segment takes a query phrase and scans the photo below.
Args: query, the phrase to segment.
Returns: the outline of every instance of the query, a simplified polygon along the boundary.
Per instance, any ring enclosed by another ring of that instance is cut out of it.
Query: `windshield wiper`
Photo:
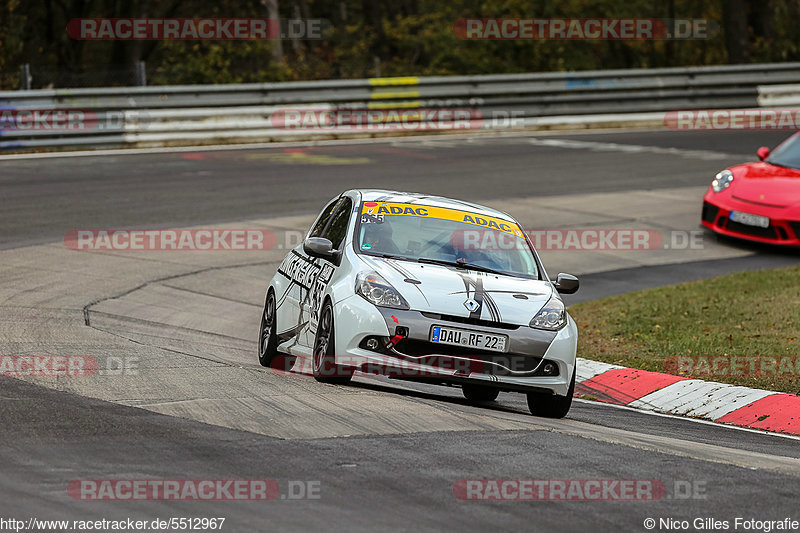
[[[480,265],[469,263],[465,261],[453,261],[424,258],[417,259],[419,263],[433,264],[445,266],[452,266],[465,269],[473,270],[502,275],[515,276],[512,274]]]
[[[414,259],[405,256],[386,253],[381,253],[377,254],[374,254],[375,256],[387,259],[394,259],[399,260],[414,261]],[[372,254],[367,254],[370,255],[374,255]]]

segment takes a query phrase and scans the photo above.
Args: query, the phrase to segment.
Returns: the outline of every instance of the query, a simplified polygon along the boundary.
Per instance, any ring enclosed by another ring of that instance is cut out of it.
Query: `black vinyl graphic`
[[[277,344],[279,345],[293,338],[295,338],[302,329],[308,323],[304,321],[304,323],[296,325],[295,327],[288,330],[282,333],[277,333]]]
[[[383,261],[407,279],[410,279],[421,283],[416,277],[404,268],[399,265],[395,260],[385,259]],[[420,288],[418,283],[413,283],[414,286],[424,298],[427,304],[431,304],[430,303],[423,290]],[[377,261],[381,261],[383,259],[374,259]]]
[[[465,288],[465,292],[468,298],[474,299],[480,306],[474,311],[471,311],[469,317],[473,319],[480,319],[484,305],[485,304],[491,318],[494,322],[502,322],[498,307],[489,294],[484,290],[483,283],[483,274],[477,271],[474,279],[465,273],[454,270],[464,282]],[[470,290],[475,293],[470,294]]]
[[[322,295],[333,274],[335,267],[330,263],[308,258],[294,250],[283,260],[277,272],[286,277],[290,282],[285,293],[281,298],[283,302],[294,285],[299,286],[300,294],[298,300],[299,312],[296,322],[297,326],[281,335],[291,335],[284,338],[284,342],[294,336],[294,343],[289,347],[297,345],[299,341],[298,335],[309,322],[302,322],[304,306],[310,306],[312,326],[317,322],[322,300]]]

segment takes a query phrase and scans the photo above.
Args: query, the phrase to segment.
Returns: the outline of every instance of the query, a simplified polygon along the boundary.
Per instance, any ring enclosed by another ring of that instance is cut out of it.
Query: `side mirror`
[[[319,237],[309,237],[303,243],[303,251],[310,256],[326,259],[330,259],[336,252],[333,248],[331,240]]]
[[[757,150],[757,154],[758,158],[762,161],[766,159],[769,155],[770,154],[770,150],[767,146],[762,146]]]
[[[578,278],[572,275],[564,273],[559,273],[557,277],[553,282],[558,292],[562,294],[573,294],[579,289],[580,283]]]

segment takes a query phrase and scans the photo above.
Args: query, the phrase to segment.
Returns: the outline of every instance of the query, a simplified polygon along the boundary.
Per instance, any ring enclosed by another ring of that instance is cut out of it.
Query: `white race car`
[[[327,203],[303,241],[285,257],[268,286],[259,334],[259,362],[265,366],[275,365],[279,354],[288,354],[293,361],[310,359],[312,375],[321,382],[347,384],[355,371],[438,384],[460,385],[466,398],[477,402],[494,401],[500,391],[525,392],[532,414],[561,418],[570,410],[575,381],[577,330],[558,293],[574,293],[580,285],[576,277],[563,273],[551,282],[534,248],[517,222],[504,212],[448,198],[379,190],[349,190]]]

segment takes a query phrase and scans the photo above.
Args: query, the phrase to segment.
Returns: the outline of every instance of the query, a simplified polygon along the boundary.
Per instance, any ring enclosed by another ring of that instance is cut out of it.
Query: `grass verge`
[[[629,367],[782,392],[800,393],[800,266],[781,269],[738,273],[707,280],[635,292],[570,306],[569,311],[577,323],[579,331],[578,353],[581,357]]]

